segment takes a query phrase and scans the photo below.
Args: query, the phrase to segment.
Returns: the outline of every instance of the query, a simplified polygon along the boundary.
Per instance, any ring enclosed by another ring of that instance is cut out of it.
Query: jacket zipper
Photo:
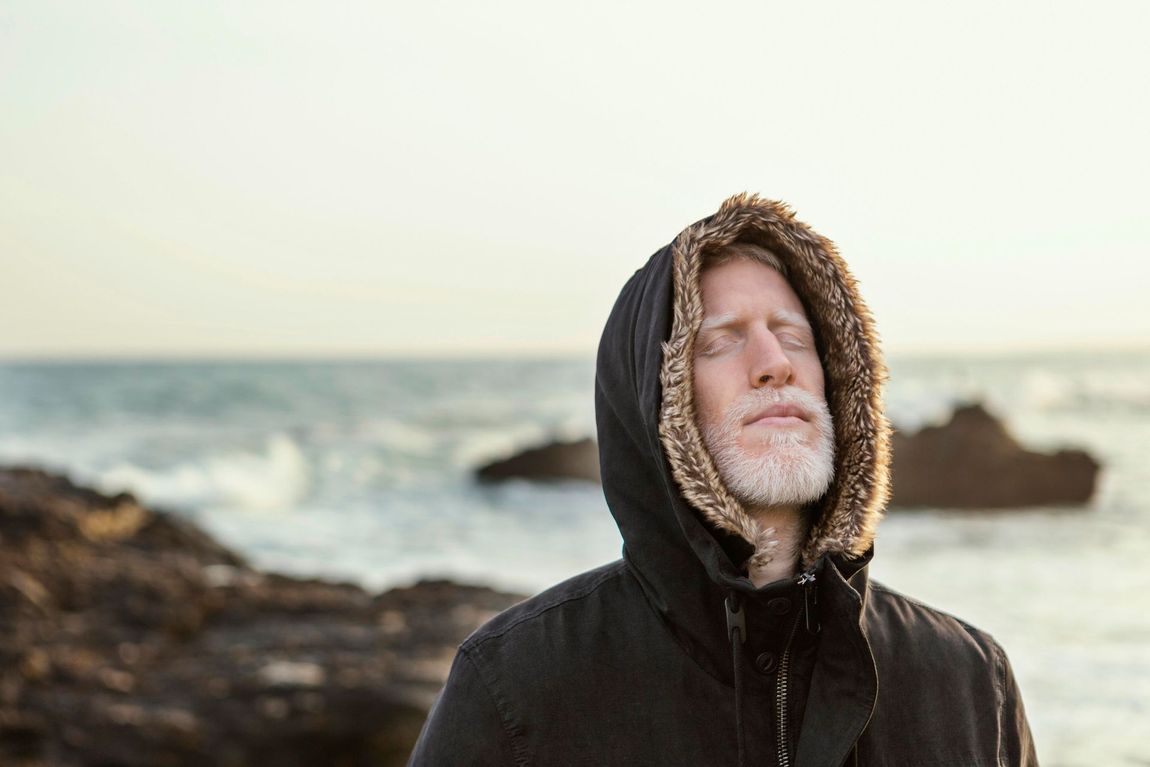
[[[789,676],[791,646],[800,621],[800,616],[796,615],[780,661],[778,675],[776,681],[776,711],[778,735],[778,759],[779,767],[790,767],[791,759],[788,706]],[[802,574],[797,583],[804,588],[804,604],[803,613],[809,630],[810,626],[809,605],[809,592],[817,576],[812,572]]]

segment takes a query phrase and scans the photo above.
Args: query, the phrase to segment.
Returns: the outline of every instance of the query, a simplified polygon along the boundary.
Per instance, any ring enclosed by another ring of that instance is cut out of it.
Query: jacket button
[[[763,652],[756,657],[755,661],[755,665],[759,673],[768,674],[774,671],[777,665],[777,658],[775,654],[768,652]]]
[[[789,612],[791,608],[791,601],[786,598],[778,597],[768,601],[767,607],[769,612],[776,615],[783,615]]]

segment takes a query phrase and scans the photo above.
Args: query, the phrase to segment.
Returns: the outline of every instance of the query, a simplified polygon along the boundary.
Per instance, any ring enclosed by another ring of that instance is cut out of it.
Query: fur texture
[[[882,387],[889,380],[874,321],[860,295],[856,281],[832,243],[796,219],[786,204],[743,193],[727,199],[715,215],[682,231],[673,242],[674,315],[670,339],[663,344],[662,399],[659,431],[674,476],[685,498],[716,528],[744,537],[756,550],[746,565],[760,567],[771,560],[778,543],[762,531],[723,484],[697,426],[693,393],[694,342],[704,314],[699,280],[704,253],[737,241],[753,242],[771,250],[787,264],[789,283],[801,300],[814,327],[824,371],[827,402],[834,420],[836,452],[834,482],[815,506],[809,536],[800,549],[800,565],[806,569],[826,552],[857,556],[867,552],[890,496],[890,425],[883,412]]]

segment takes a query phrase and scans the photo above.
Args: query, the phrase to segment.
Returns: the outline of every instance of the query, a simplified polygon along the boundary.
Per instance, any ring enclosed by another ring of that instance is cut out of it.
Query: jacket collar
[[[863,618],[869,588],[866,564],[873,553],[872,549],[863,555],[864,563],[850,562],[831,557],[833,565],[824,569],[820,591],[821,636],[817,662],[814,667],[795,756],[795,767],[813,767],[830,764],[843,764],[871,718],[877,700],[878,686],[877,671],[863,624]]]

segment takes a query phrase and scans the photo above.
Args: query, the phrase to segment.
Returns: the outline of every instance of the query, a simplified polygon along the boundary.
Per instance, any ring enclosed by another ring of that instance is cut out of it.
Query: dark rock
[[[938,508],[1017,508],[1040,505],[1078,505],[1087,503],[1095,490],[1100,464],[1083,450],[1063,449],[1052,455],[1028,451],[1009,435],[1001,423],[979,403],[958,406],[947,425],[927,427],[912,435],[895,430],[892,442],[892,508],[928,506]],[[485,482],[519,477],[534,480],[577,479],[600,482],[599,460],[596,442],[590,438],[572,442],[556,442],[530,449],[478,469],[477,476]]]
[[[484,620],[522,597],[436,580],[372,595],[355,585],[259,572],[184,518],[143,507],[128,493],[109,497],[33,468],[0,469],[0,765],[140,765],[403,765],[432,700],[445,679],[457,645]]]
[[[1009,435],[1003,425],[980,404],[974,403],[958,407],[947,424],[926,427],[914,434],[907,435],[896,431],[893,438],[892,480],[893,488],[892,507],[923,506],[950,508],[1016,508],[1040,505],[1077,505],[1087,503],[1093,494],[1100,464],[1082,450],[1061,450],[1051,455],[1028,451]]]
[[[545,480],[579,479],[597,483],[601,481],[598,450],[594,439],[586,438],[572,442],[555,442],[525,450],[507,459],[494,462],[480,468],[477,473],[479,480],[488,481],[521,478]]]

